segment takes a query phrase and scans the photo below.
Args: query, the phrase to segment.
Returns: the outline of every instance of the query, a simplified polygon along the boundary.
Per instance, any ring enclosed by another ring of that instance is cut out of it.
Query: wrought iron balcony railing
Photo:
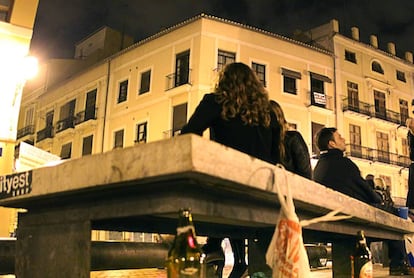
[[[73,116],[71,116],[64,119],[60,120],[59,120],[56,124],[55,132],[58,133],[63,131],[69,128],[73,128],[74,127],[75,117]]]
[[[37,132],[36,141],[37,142],[39,142],[45,139],[49,138],[53,138],[54,134],[53,133],[53,126],[46,126],[45,128]]]
[[[323,93],[311,92],[308,93],[308,98],[307,100],[308,106],[314,106],[323,108],[329,110],[333,110],[334,106],[333,105],[333,98]]]
[[[343,99],[342,107],[343,111],[351,111],[369,116],[371,116],[371,105],[367,103],[351,98],[347,98],[349,97]]]
[[[342,109],[345,113],[345,111],[351,111],[371,117],[380,119],[400,125],[405,125],[405,122],[408,116],[396,112],[388,109],[375,109],[375,106],[371,104],[363,102],[353,98],[345,97],[342,101]]]
[[[17,139],[19,139],[25,136],[30,135],[34,135],[34,125],[30,125],[26,126],[22,128],[17,131]]]
[[[381,150],[366,147],[358,145],[347,144],[346,148],[346,152],[349,156],[353,157],[360,158],[376,162],[380,162],[403,167],[408,167],[411,162],[408,156],[406,156]]]
[[[190,84],[190,81],[191,69],[187,69],[187,70],[170,74],[166,76],[166,90],[169,90],[182,85],[186,84]]]
[[[76,125],[80,124],[89,120],[96,120],[97,116],[97,108],[93,107],[92,108],[88,108],[85,110],[77,113],[74,120],[74,124]]]

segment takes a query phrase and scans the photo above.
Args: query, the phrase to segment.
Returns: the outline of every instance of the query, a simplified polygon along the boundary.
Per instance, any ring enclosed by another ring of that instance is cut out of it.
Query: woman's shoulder
[[[216,94],[214,93],[208,93],[204,95],[201,101],[201,103],[202,103],[206,105],[212,105],[219,106],[219,104],[216,99]]]
[[[287,131],[286,132],[285,137],[290,140],[302,140],[303,138],[299,131],[293,130],[289,130]]]

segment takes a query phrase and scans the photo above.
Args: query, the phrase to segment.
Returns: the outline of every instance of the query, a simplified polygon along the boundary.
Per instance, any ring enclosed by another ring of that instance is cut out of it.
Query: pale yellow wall
[[[36,17],[37,9],[39,1],[40,0],[14,0],[12,13],[11,14],[10,20],[10,24],[21,26],[26,28],[33,29],[35,17]]]

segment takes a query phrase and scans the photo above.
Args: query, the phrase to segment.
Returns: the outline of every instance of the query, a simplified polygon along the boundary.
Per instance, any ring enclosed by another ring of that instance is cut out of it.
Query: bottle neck
[[[178,226],[177,229],[177,235],[184,234],[190,232],[194,235],[195,233],[195,229],[193,225],[191,224],[192,225],[182,226]]]

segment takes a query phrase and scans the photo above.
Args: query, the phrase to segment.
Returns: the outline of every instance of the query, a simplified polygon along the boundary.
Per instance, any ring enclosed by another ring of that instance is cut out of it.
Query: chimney
[[[354,40],[359,41],[359,28],[356,27],[352,27],[351,29],[352,37]]]
[[[378,48],[378,41],[377,36],[373,35],[371,35],[370,38],[370,42],[371,46],[376,47],[374,48]]]
[[[396,51],[395,44],[391,42],[390,41],[387,45],[388,52],[391,54],[395,56],[396,55]]]
[[[409,51],[405,52],[405,57],[406,61],[413,63],[413,53],[411,52],[407,52]]]

